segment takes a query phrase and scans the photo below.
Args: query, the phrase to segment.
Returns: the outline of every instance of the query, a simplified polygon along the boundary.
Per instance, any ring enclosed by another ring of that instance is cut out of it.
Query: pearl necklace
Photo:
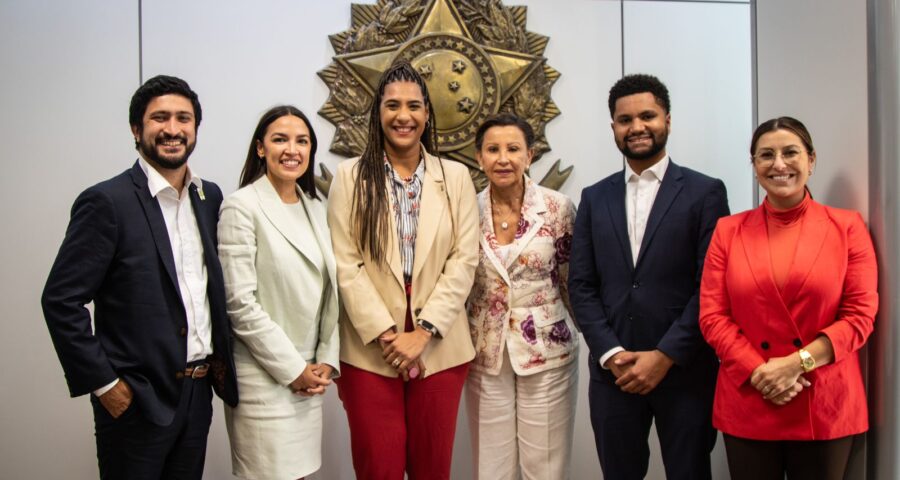
[[[509,226],[508,219],[512,215],[513,211],[511,207],[508,212],[501,218],[501,222],[500,226],[503,231],[508,230]],[[493,207],[493,213],[495,217],[499,214],[499,210]]]
[[[500,226],[502,230],[507,231],[510,225],[508,221],[510,217],[516,210],[510,205],[508,210],[506,214],[502,216]],[[492,194],[490,195],[492,212],[494,218],[497,218],[500,212],[496,207],[497,204]],[[524,190],[522,194],[524,196]],[[520,207],[521,209],[521,202]]]

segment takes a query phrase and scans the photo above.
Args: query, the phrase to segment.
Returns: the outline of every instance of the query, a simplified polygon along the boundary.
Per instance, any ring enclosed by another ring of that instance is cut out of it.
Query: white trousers
[[[476,480],[565,480],[570,478],[570,461],[572,449],[578,378],[577,358],[565,366],[526,376],[519,376],[512,369],[508,353],[504,352],[501,372],[495,376],[472,369],[467,379],[466,401],[473,453]]]

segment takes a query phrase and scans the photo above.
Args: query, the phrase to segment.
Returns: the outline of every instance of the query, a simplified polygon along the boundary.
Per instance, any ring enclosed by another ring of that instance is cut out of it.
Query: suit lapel
[[[218,261],[215,234],[216,230],[217,218],[210,218],[206,208],[204,208],[202,203],[206,199],[199,195],[198,188],[193,184],[189,184],[189,196],[194,214],[197,222],[202,244],[204,261],[209,272],[209,265],[213,265]]]
[[[425,158],[426,165],[424,178],[423,178],[415,246],[415,253],[413,269],[413,277],[415,278],[427,259],[442,221],[449,217],[443,213],[446,207],[445,196],[446,196],[444,179],[437,176],[441,166],[427,154]]]
[[[253,183],[253,187],[256,192],[261,204],[263,214],[281,235],[302,255],[314,266],[319,266],[319,250],[309,243],[314,239],[304,237],[298,229],[296,224],[296,220],[291,218],[288,210],[266,176],[262,176]],[[302,199],[304,195],[300,191],[299,195]]]
[[[405,287],[405,282],[400,254],[400,240],[397,235],[398,231],[398,226],[396,222],[395,209],[399,208],[395,201],[394,196],[390,193],[393,186],[390,179],[386,178],[388,193],[389,212],[388,210],[389,226],[387,248],[386,252],[390,269],[401,287]]]
[[[147,176],[136,162],[131,171],[132,179],[135,186],[135,191],[147,219],[157,251],[163,263],[169,278],[176,290],[180,294],[172,249],[161,208],[156,200],[150,193],[147,182]]]
[[[327,270],[328,280],[332,287],[332,291],[337,292],[335,259],[333,254],[329,232],[323,226],[327,224],[327,220],[321,214],[323,210],[314,201],[305,195],[300,196],[309,217],[311,226],[323,258],[325,266]]]
[[[748,265],[756,284],[764,297],[781,304],[783,312],[790,316],[775,282],[771,266],[771,257],[765,216],[762,205],[751,212],[742,225],[740,237],[746,257]]]
[[[627,261],[629,268],[633,271],[634,265],[628,233],[626,219],[626,211],[625,198],[626,192],[623,174],[613,178],[611,184],[611,188],[608,192],[605,203],[606,203],[612,226],[623,252],[623,256]]]
[[[641,244],[636,265],[637,267],[646,253],[655,233],[664,217],[681,191],[683,186],[683,175],[680,167],[675,164],[670,159],[670,161],[648,217],[647,223]]]
[[[499,254],[495,247],[497,244],[495,238],[495,233],[493,228],[492,205],[490,194],[490,185],[479,194],[478,200],[480,213],[481,232],[480,243],[485,256],[507,285],[511,285],[507,269],[501,262]]]
[[[327,281],[330,286],[326,291],[325,307],[322,312],[321,318],[324,323],[320,328],[320,338],[327,339],[331,336],[333,329],[337,327],[337,315],[338,307],[336,265],[331,243],[330,234],[327,228],[327,221],[323,203],[314,201],[305,195],[300,196],[306,210],[325,265]],[[331,311],[335,314],[330,315]]]
[[[546,207],[543,197],[534,186],[530,179],[526,178],[526,185],[521,214],[525,217],[527,228],[523,235],[513,241],[509,254],[507,257],[505,268],[508,269],[516,260],[525,247],[534,237],[544,224],[544,220],[543,215],[546,211]]]
[[[783,296],[785,304],[790,304],[812,270],[826,240],[829,232],[827,214],[822,206],[810,200],[808,207],[802,220],[798,242],[791,268],[783,289]]]

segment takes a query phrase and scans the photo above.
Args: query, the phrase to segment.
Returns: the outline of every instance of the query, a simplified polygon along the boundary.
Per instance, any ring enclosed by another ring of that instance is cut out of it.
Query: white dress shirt
[[[626,184],[625,202],[626,208],[626,221],[633,263],[636,265],[640,251],[640,247],[642,242],[651,210],[670,161],[669,156],[666,155],[654,165],[646,169],[639,175],[625,161],[624,176]],[[606,369],[605,364],[613,355],[625,349],[617,345],[602,355],[599,360],[600,366]]]
[[[147,177],[149,193],[157,200],[163,215],[173,255],[178,283],[187,318],[187,362],[204,359],[212,353],[210,308],[207,293],[207,271],[203,256],[204,253],[199,229],[189,196],[189,187],[192,183],[202,192],[202,180],[188,168],[186,174],[186,181],[180,193],[157,171],[145,159],[139,158],[139,165]],[[118,383],[118,379],[93,392],[99,397]]]

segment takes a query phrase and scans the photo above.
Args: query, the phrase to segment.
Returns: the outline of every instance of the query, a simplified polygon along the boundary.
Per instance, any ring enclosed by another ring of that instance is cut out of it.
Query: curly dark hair
[[[194,112],[195,128],[199,127],[202,117],[202,112],[198,96],[190,87],[187,82],[177,77],[165,75],[158,75],[147,80],[143,85],[138,88],[132,97],[129,110],[129,122],[132,127],[142,128],[142,121],[148,105],[154,98],[165,95],[172,94],[180,95],[188,99],[192,104]]]
[[[668,91],[666,87],[657,77],[647,74],[631,74],[623,77],[614,84],[609,92],[608,105],[611,117],[614,117],[616,101],[621,98],[627,96],[646,92],[653,94],[658,105],[662,107],[666,113],[670,113],[670,100]]]

